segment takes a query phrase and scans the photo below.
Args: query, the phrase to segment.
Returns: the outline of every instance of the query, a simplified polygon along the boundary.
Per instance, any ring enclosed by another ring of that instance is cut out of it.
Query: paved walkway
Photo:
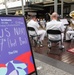
[[[71,74],[70,74],[60,69],[56,68],[55,67],[45,63],[37,59],[35,59],[36,64],[38,71],[38,75],[73,75]]]

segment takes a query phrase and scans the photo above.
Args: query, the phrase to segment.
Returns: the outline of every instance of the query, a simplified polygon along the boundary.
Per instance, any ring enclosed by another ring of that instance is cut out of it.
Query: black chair
[[[28,28],[29,37],[30,37],[31,44],[34,48],[38,43],[39,37],[39,34],[38,36],[36,30],[32,27],[26,27]],[[35,38],[36,38],[36,39],[35,40]]]
[[[52,46],[51,43],[55,43],[59,44],[60,48],[59,46],[59,49],[63,49],[62,46],[62,37],[61,32],[60,30],[47,30],[48,43],[48,47],[50,50]],[[55,36],[60,35],[61,37],[60,39],[51,40],[49,37],[50,37],[50,35],[57,35]]]

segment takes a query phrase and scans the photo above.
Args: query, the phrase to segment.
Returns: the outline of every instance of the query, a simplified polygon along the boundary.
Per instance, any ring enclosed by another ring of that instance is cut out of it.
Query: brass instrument
[[[69,15],[71,16],[69,17],[72,17],[70,25],[70,26],[74,31],[74,22],[73,24],[74,20],[74,11],[71,11]]]
[[[70,17],[74,18],[74,11],[71,11],[69,15],[70,15]]]

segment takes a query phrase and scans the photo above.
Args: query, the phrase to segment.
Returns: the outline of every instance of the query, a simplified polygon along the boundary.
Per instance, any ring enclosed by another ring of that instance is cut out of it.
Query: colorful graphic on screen
[[[0,17],[0,75],[27,75],[35,71],[35,68],[33,58],[30,47],[27,34],[26,27],[24,20],[24,18],[22,17]]]

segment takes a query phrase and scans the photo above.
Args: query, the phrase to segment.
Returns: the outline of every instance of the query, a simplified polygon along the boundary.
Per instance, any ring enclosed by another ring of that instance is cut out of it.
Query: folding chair
[[[28,29],[30,39],[32,47],[33,46],[34,47],[38,44],[39,36],[39,34],[38,36],[36,30],[32,27],[27,27]]]
[[[59,49],[63,49],[62,46],[62,39],[61,31],[57,30],[47,30],[48,43],[48,48],[51,49],[52,45],[52,43],[58,43],[59,45]],[[60,35],[61,38],[59,39],[57,39],[53,40],[49,38],[50,36],[51,35],[57,35],[55,36]]]

